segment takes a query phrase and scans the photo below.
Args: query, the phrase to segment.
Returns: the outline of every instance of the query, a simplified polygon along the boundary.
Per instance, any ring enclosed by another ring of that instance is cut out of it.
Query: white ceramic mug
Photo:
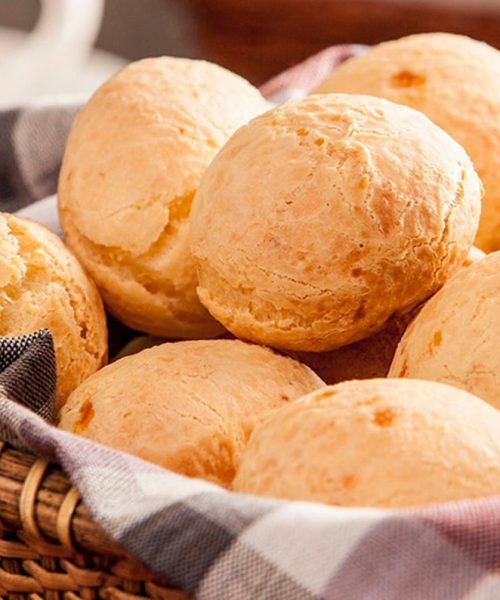
[[[42,95],[52,95],[64,87],[64,81],[76,76],[89,56],[100,27],[105,0],[41,0],[41,15],[34,29],[20,49],[5,57],[0,57],[0,105],[4,107],[22,104]]]

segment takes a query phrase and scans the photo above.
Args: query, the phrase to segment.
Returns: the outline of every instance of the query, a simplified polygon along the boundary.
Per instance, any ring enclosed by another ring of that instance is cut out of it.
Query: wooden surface
[[[241,74],[257,84],[329,45],[344,43],[357,43],[372,44],[417,32],[444,31],[465,34],[488,42],[500,48],[500,0],[177,0],[192,9],[195,26],[195,36],[200,46],[200,54]]]

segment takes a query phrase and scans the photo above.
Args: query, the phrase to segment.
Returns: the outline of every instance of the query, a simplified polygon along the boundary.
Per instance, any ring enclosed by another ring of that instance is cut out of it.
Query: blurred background
[[[329,45],[347,43],[371,44],[415,32],[444,31],[467,34],[500,48],[500,0],[0,0],[0,105],[7,105],[41,96],[65,94],[88,94],[113,72],[129,61],[140,57],[164,54],[208,59],[227,67],[257,84]]]

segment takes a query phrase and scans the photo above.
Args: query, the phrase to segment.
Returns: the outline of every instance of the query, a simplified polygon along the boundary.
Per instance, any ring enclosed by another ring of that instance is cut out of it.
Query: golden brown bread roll
[[[463,264],[475,234],[480,211],[481,184],[464,149],[417,111],[376,98],[332,94],[314,96],[284,104],[260,116],[236,132],[207,169],[194,201],[191,214],[191,249],[198,267],[198,296],[213,315],[236,336],[287,350],[323,351],[353,342],[379,331],[393,313],[406,313],[434,292]]]
[[[440,33],[431,33],[411,36],[378,45],[364,54],[346,62],[335,71],[316,89],[315,93],[339,92],[372,95],[410,106],[420,111],[445,130],[467,150],[486,189],[479,228],[475,242],[477,246],[487,251],[500,249],[500,119],[500,52],[486,44],[462,36]]]
[[[162,337],[179,338],[213,337],[224,329],[212,318],[199,302],[196,293],[196,276],[188,245],[188,219],[192,199],[204,171],[216,153],[237,127],[267,108],[268,104],[254,87],[238,76],[218,66],[201,61],[162,57],[142,60],[129,65],[103,85],[86,104],[75,119],[68,141],[59,182],[58,197],[61,224],[67,241],[96,282],[110,311],[130,327]]]
[[[418,316],[408,328],[398,347],[389,373],[389,377],[402,377],[419,378],[444,382],[466,390],[485,400],[500,410],[500,251],[488,255],[452,277],[435,296],[429,300]]]
[[[319,390],[277,411],[265,422],[255,429],[243,454],[233,487],[235,491],[295,500],[311,501],[344,506],[403,507],[477,497],[500,493],[500,413],[478,398],[458,389],[439,383],[414,380],[375,379],[347,382]]]
[[[107,361],[107,335],[104,311],[98,292],[76,259],[55,234],[36,223],[0,212],[0,336],[16,336],[47,328],[52,334],[56,353],[57,373],[56,407],[60,408],[68,396],[77,386]]]
[[[326,384],[331,385],[353,379],[365,379],[378,378],[387,376],[399,342],[408,326],[418,314],[425,303],[424,302],[408,313],[391,317],[382,330],[372,336],[328,352],[294,352],[288,353],[294,358],[309,366]],[[467,267],[483,258],[487,255],[477,248],[472,246],[462,266]]]
[[[274,410],[308,392],[323,386],[323,382],[307,367],[289,358],[281,356],[268,349],[236,340],[211,340],[163,344],[117,361],[91,377],[72,394],[62,412],[60,427],[80,434],[90,439],[133,454],[187,476],[198,477],[226,486],[231,482],[242,451],[254,426],[264,420]]]
[[[326,384],[331,385],[353,379],[369,379],[387,376],[392,361],[398,344],[407,326],[419,311],[420,306],[409,313],[398,317],[392,317],[380,332],[364,339],[328,352],[293,352],[289,354],[312,369]]]

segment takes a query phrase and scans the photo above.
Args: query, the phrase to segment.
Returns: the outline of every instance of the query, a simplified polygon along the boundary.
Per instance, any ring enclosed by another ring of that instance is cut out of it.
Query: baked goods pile
[[[489,46],[458,36],[429,33],[381,45],[342,65],[311,95],[272,108],[253,86],[234,74],[207,62],[170,58],[147,59],[129,65],[100,88],[77,115],[67,144],[58,189],[59,216],[67,247],[39,225],[7,215],[0,215],[0,335],[15,335],[46,327],[53,333],[58,369],[57,403],[60,427],[161,465],[183,475],[202,478],[238,492],[346,506],[404,507],[500,493],[500,253],[484,254],[500,248],[500,54]],[[101,296],[108,313],[143,334],[106,367],[106,326]]]

